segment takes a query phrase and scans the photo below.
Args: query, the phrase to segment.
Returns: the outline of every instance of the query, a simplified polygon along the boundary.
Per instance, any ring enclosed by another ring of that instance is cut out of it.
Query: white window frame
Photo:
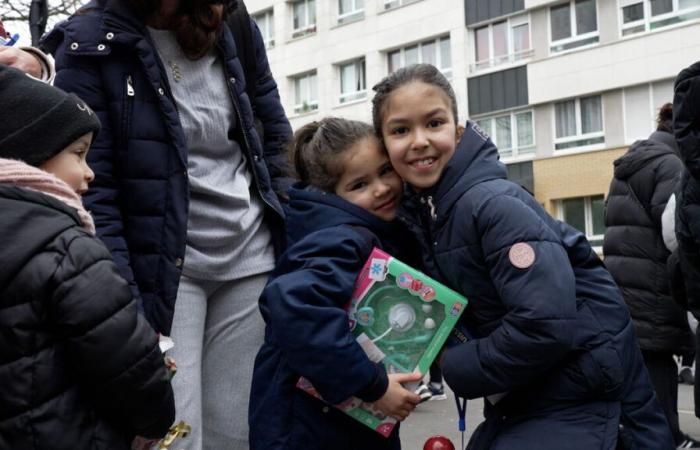
[[[604,234],[594,235],[592,203],[593,198],[603,197],[603,200],[605,200],[604,194],[596,194],[596,195],[583,196],[584,202],[584,214],[585,230],[580,230],[586,237],[589,242],[596,240],[602,241],[604,238]],[[572,197],[570,198],[558,199],[556,202],[556,215],[558,220],[566,223],[564,215],[564,201],[569,200],[573,200],[582,197]],[[602,245],[592,245],[593,249],[598,253],[602,253]]]
[[[339,25],[353,22],[358,21],[363,19],[365,15],[365,6],[366,0],[362,1],[362,7],[358,7],[357,4],[360,0],[351,0],[353,9],[347,12],[341,12],[341,0],[337,0],[337,5],[338,11],[337,22]]]
[[[315,9],[316,7],[316,0],[297,0],[290,3],[291,12],[290,16],[292,21],[292,39],[304,37],[316,33],[316,23],[317,17]],[[301,3],[305,4],[305,16],[304,21],[305,25],[299,28],[294,28],[294,7]],[[308,6],[312,1],[314,14],[313,15],[314,21],[311,23],[310,11],[313,9]]]
[[[656,91],[654,85],[662,82],[665,80],[658,80],[660,81],[642,84],[647,90],[647,110],[649,114],[648,129],[646,135],[640,136],[630,136],[628,126],[628,119],[627,98],[630,89],[639,87],[639,85],[631,86],[627,87],[622,90],[623,96],[623,112],[624,134],[625,144],[629,145],[640,139],[645,139],[657,128],[656,119],[661,105],[655,104],[654,101]],[[673,103],[673,97],[667,99],[669,103]]]
[[[553,119],[553,130],[555,154],[560,154],[564,152],[575,150],[575,151],[588,150],[603,148],[605,144],[605,117],[604,98],[602,94],[591,95],[567,99],[555,102],[552,109]],[[581,105],[581,98],[588,98],[596,96],[600,97],[602,130],[584,134],[582,130]],[[560,138],[556,136],[557,119],[556,114],[556,103],[563,103],[574,100],[575,102],[576,135],[563,137]],[[601,142],[577,146],[572,146],[558,149],[557,145],[562,144],[566,144],[598,138],[603,138]]]
[[[413,3],[420,1],[421,0],[384,0],[384,10],[396,9],[397,8]]]
[[[260,23],[264,21],[265,25],[264,29],[268,31],[267,35],[262,35],[266,50],[267,49],[273,48],[275,44],[274,31],[274,12],[272,7],[268,9],[257,13],[252,16],[254,20],[260,29]]]
[[[674,26],[678,26],[700,20],[700,5],[680,10],[680,0],[672,0],[672,11],[664,14],[652,17],[651,14],[651,0],[618,0],[619,21],[620,31],[620,37],[626,38],[653,31],[667,29]],[[625,24],[623,14],[623,8],[639,3],[643,3],[644,18],[639,20]],[[680,17],[679,21],[671,23],[667,25],[663,25],[652,28],[654,24],[676,18]],[[684,20],[682,17],[689,14],[695,16]]]
[[[552,5],[548,9],[548,22],[549,50],[550,54],[561,54],[569,52],[576,51],[598,45],[600,38],[600,25],[599,10],[597,0],[595,0],[596,12],[596,31],[580,34],[577,33],[577,28],[575,4],[576,0],[566,0],[568,1]],[[562,39],[554,41],[552,34],[552,8],[553,8],[569,3],[569,8],[571,28],[571,37]],[[558,48],[579,42],[590,41],[590,42],[559,50]]]
[[[367,96],[367,86],[366,63],[365,58],[361,57],[356,59],[337,64],[338,70],[338,77],[340,88],[339,102],[341,105],[365,99]],[[361,89],[356,91],[348,92],[342,92],[343,86],[342,69],[349,65],[355,65],[355,75],[357,78],[357,73],[358,67],[361,68]]]
[[[292,82],[292,90],[294,98],[294,113],[299,115],[314,112],[318,110],[318,92],[317,90],[313,96],[310,86],[310,77],[316,77],[316,86],[318,89],[318,75],[316,70],[296,75],[290,77]],[[297,98],[297,83],[302,81],[304,79],[308,79],[306,83],[309,83],[309,99],[303,99]]]
[[[490,130],[493,130],[489,134],[492,140],[499,150],[499,154],[504,161],[509,161],[529,159],[534,157],[536,153],[535,118],[534,109],[522,109],[507,111],[497,114],[491,114],[472,118],[473,121],[480,125],[486,120],[490,121]],[[509,116],[511,124],[511,147],[507,149],[512,153],[508,157],[501,154],[503,150],[497,141],[496,124],[496,120],[505,116]],[[532,144],[528,146],[520,147],[518,140],[518,133],[517,116],[524,113],[530,113],[532,118]]]
[[[517,62],[525,62],[534,56],[534,50],[532,46],[532,28],[529,14],[525,14],[493,22],[485,25],[474,28],[471,33],[471,37],[473,42],[474,58],[474,62],[470,66],[470,72],[476,72],[489,69],[498,66],[506,64],[513,64]],[[507,24],[507,41],[508,54],[498,58],[494,57],[494,47],[493,26],[505,21]],[[528,39],[530,44],[530,48],[519,52],[514,52],[514,37],[513,28],[526,24],[528,25]],[[477,46],[476,32],[484,28],[488,28],[489,46],[489,59],[477,61]]]
[[[386,51],[386,63],[387,73],[390,73],[390,59],[392,54],[399,52],[400,58],[400,63],[399,68],[406,66],[405,53],[407,48],[416,47],[418,48],[418,62],[422,63],[423,54],[422,47],[427,44],[434,44],[436,49],[436,66],[446,78],[451,79],[453,71],[452,64],[453,60],[452,53],[452,43],[450,35],[442,35],[435,38],[422,41],[418,43],[412,44]],[[443,40],[447,40],[449,42],[450,54],[450,67],[443,67],[441,45]]]

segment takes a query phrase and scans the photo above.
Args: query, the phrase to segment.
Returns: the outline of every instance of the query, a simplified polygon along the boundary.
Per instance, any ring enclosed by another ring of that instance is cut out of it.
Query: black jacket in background
[[[605,257],[605,263],[617,283],[630,310],[641,349],[649,351],[671,352],[678,353],[692,349],[693,341],[685,313],[675,302],[671,296],[666,262],[669,255],[661,234],[661,216],[679,175],[682,171],[682,163],[678,156],[673,134],[656,130],[648,139],[635,142],[626,154],[614,162],[615,168],[606,205],[605,218],[606,229],[603,249]]]
[[[99,240],[84,231],[76,211],[59,201],[40,193],[13,186],[0,185],[0,357],[0,449],[105,450],[128,449],[135,434],[151,437],[164,436],[174,419],[173,395],[155,333],[137,311],[129,286],[119,275],[109,253]]]
[[[689,309],[696,317],[700,317],[700,61],[681,72],[675,80],[674,111],[674,133],[678,144],[681,157],[687,169],[683,175],[677,192],[676,221],[676,234],[680,261]]]

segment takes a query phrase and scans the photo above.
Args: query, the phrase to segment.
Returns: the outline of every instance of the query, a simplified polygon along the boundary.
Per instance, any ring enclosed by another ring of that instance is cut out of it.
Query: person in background
[[[673,133],[673,106],[669,103],[662,106],[657,116],[657,129],[646,139],[635,142],[624,155],[614,162],[614,175],[606,201],[605,218],[606,228],[603,249],[606,265],[620,289],[631,314],[640,348],[656,394],[664,410],[678,448],[699,448],[700,444],[680,431],[678,412],[678,371],[674,356],[693,351],[694,341],[685,312],[672,298],[667,263],[670,253],[663,240],[662,215],[683,167]]]
[[[107,126],[94,143],[89,159],[96,179],[85,196],[86,205],[94,214],[98,235],[103,239],[143,307],[145,315],[158,332],[172,337],[176,346],[170,353],[178,363],[178,374],[173,380],[178,417],[192,425],[192,432],[182,445],[189,449],[248,449],[247,411],[255,356],[263,341],[264,326],[257,301],[284,243],[283,211],[276,193],[285,189],[287,161],[284,145],[292,135],[269,67],[261,34],[251,21],[257,78],[255,96],[249,97],[236,45],[225,18],[236,2],[197,0],[94,0],[56,28],[44,39],[42,46],[54,54],[57,67],[56,85],[83,98]],[[253,107],[265,133],[263,140],[254,127]]]
[[[35,47],[25,46],[18,47],[16,46],[0,45],[0,64],[7,65],[21,70],[35,78],[50,84],[54,82],[55,72],[54,64],[51,58],[43,52]],[[7,40],[11,38],[10,33],[5,30],[2,20],[0,20],[0,39]]]
[[[3,265],[0,278],[0,449],[128,450],[135,435],[159,439],[168,431],[175,414],[173,394],[157,335],[140,314],[127,282],[121,277],[108,251],[95,236],[92,218],[82,205],[80,197],[95,176],[85,160],[93,138],[100,131],[100,122],[87,105],[78,97],[32,79],[18,70],[0,64],[0,111],[13,111],[0,124],[0,258]]]
[[[674,88],[674,115],[673,130],[685,169],[682,175],[679,187],[676,192],[675,228],[678,245],[678,253],[688,309],[696,318],[700,318],[700,112],[697,107],[700,103],[700,60],[680,72],[675,81]],[[700,391],[699,378],[696,375],[694,392],[695,402],[695,415],[700,419]],[[696,351],[696,368],[700,366],[700,352]],[[696,344],[700,345],[700,333],[696,333]]]

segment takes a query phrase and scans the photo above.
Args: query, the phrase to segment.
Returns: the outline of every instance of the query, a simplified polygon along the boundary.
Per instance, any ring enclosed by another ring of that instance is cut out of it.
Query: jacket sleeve
[[[257,80],[255,97],[252,101],[256,118],[260,120],[264,131],[262,137],[264,154],[270,174],[274,191],[279,195],[286,196],[286,192],[293,182],[289,165],[287,151],[287,146],[292,136],[292,130],[281,102],[276,82],[271,72],[263,39],[260,31],[255,22],[251,20],[251,26],[254,42],[256,61]]]
[[[650,214],[652,219],[658,230],[662,230],[662,216],[665,208],[678,182],[683,169],[683,165],[679,158],[674,155],[664,158],[654,172],[653,190],[650,202]]]
[[[673,107],[674,125],[674,133],[684,164],[695,179],[700,181],[700,61],[680,72],[675,81],[674,88],[674,103]]]
[[[473,340],[447,350],[443,359],[444,378],[457,394],[468,398],[472,398],[505,392],[527,384],[560,362],[573,345],[573,328],[576,311],[575,278],[567,254],[557,237],[540,216],[521,200],[511,196],[499,195],[486,200],[475,217],[485,259],[494,287],[507,311],[498,327],[488,337]],[[526,243],[534,252],[535,259],[531,266],[523,269],[514,266],[508,254],[515,243]]]
[[[375,401],[383,395],[387,388],[387,376],[383,367],[370,361],[350,331],[347,313],[344,308],[351,298],[355,280],[372,248],[372,244],[365,239],[332,229],[324,230],[322,238],[318,233],[312,234],[289,249],[283,260],[284,272],[269,283],[263,293],[263,300],[269,308],[269,329],[273,340],[282,350],[284,356],[293,370],[310,381],[326,401],[336,405],[354,395],[365,401]]]
[[[129,253],[124,235],[124,228],[120,206],[120,183],[116,156],[121,152],[120,143],[116,136],[118,133],[112,125],[119,122],[110,116],[108,101],[98,65],[94,58],[82,57],[65,54],[67,42],[63,39],[54,51],[56,66],[55,86],[80,97],[97,115],[101,123],[101,129],[93,143],[87,157],[89,165],[96,175],[82,201],[94,217],[97,234],[111,252],[122,276],[128,281],[134,297],[141,309],[141,299],[130,263]],[[57,35],[61,30],[53,30],[52,36]]]
[[[95,238],[82,235],[70,241],[53,277],[54,289],[50,310],[57,334],[65,339],[67,354],[81,383],[95,400],[97,410],[136,434],[146,437],[162,437],[173,422],[175,413],[173,394],[156,334],[138,312],[127,284],[120,276],[106,249]]]

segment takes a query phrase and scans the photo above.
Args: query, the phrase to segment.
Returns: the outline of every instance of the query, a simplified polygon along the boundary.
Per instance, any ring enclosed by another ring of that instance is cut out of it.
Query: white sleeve
[[[675,233],[675,213],[676,201],[675,194],[672,193],[666,205],[661,217],[662,235],[665,245],[669,251],[673,252],[678,246],[678,245]]]

